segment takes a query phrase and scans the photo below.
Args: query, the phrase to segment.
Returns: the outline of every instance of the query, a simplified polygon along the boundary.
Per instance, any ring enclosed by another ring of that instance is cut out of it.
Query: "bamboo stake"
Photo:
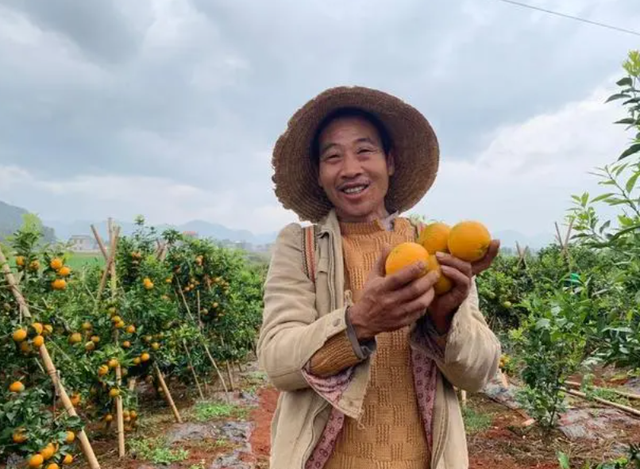
[[[594,386],[594,388],[598,389],[605,389],[609,391],[613,392],[623,397],[630,399],[640,400],[640,395],[636,394],[629,393],[610,388],[605,388]],[[566,381],[565,383],[571,386],[580,388],[581,387],[581,383],[570,381]]]
[[[186,341],[183,340],[183,346],[187,355],[188,359],[189,366],[193,375],[195,383],[197,387],[200,396],[203,401],[205,398],[199,382],[197,374],[193,365],[192,359],[190,353],[190,352],[187,346]]]
[[[171,408],[175,418],[178,423],[182,423],[182,419],[174,402],[167,386],[162,373],[157,364],[158,363],[153,363],[161,386],[166,399],[168,403]]]
[[[205,341],[204,335],[202,331],[202,325],[200,322],[199,327],[200,334],[199,335],[202,342],[203,347],[219,378],[223,386],[227,402],[230,402],[230,398],[229,396],[227,387],[223,377],[213,357],[210,352],[208,347]],[[195,319],[191,313],[191,312],[185,297],[180,283],[178,279],[176,278],[179,293],[180,293],[183,303],[190,318],[195,322]]]
[[[619,404],[597,397],[592,397],[593,400],[600,403],[619,409],[636,416],[640,417],[640,410],[635,409],[625,405]],[[586,400],[590,400],[586,394],[581,392],[564,388],[560,388],[565,392],[571,395],[582,398]]]
[[[106,285],[106,281],[111,269],[111,265],[115,262],[115,246],[117,242],[119,234],[119,230],[117,228],[111,241],[109,256],[106,263],[104,272],[100,282],[98,293],[96,297],[96,308],[98,307],[102,294]]]
[[[111,217],[108,222],[110,246],[111,252],[109,253],[111,261],[110,265],[111,281],[111,298],[115,300],[117,293],[117,281],[116,274],[115,255],[117,247],[117,233],[112,224]],[[116,398],[116,409],[117,427],[118,447],[119,457],[124,458],[126,454],[125,442],[124,423],[122,396],[118,395]],[[122,369],[119,363],[116,368],[116,382],[119,389],[122,383]],[[116,328],[114,335],[115,344],[118,345],[119,335],[118,331]]]
[[[232,391],[236,390],[235,389],[235,385],[231,368],[228,360],[225,363],[228,379],[229,377],[230,389]]]
[[[54,385],[55,391],[59,396],[62,403],[69,416],[76,417],[77,413],[62,383],[58,377],[58,373],[47,349],[46,344],[39,346],[39,352],[47,373],[50,377]],[[11,288],[14,296],[20,307],[21,314],[26,318],[31,318],[29,308],[24,297],[17,286],[15,279],[8,265],[7,260],[2,251],[0,249],[0,262],[2,265],[2,269]],[[78,438],[81,444],[81,448],[86,459],[91,469],[100,469],[100,466],[96,458],[88,438],[83,429],[78,432]]]
[[[105,260],[108,259],[108,253],[101,238],[94,225],[90,225],[93,232],[95,238],[97,242]]]

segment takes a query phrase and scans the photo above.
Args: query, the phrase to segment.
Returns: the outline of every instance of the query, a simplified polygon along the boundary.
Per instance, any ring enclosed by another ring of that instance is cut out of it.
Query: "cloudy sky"
[[[640,48],[640,38],[491,0],[349,0],[268,0],[91,0],[0,0],[0,200],[37,212],[45,219],[64,220],[116,218],[126,220],[143,213],[151,223],[179,223],[198,218],[256,232],[273,232],[297,217],[281,208],[272,192],[270,157],[272,146],[292,113],[309,98],[328,87],[341,84],[373,86],[395,94],[420,109],[436,128],[442,148],[441,166],[435,187],[413,211],[452,222],[465,218],[483,219],[492,230],[515,229],[527,234],[550,232],[570,205],[570,194],[597,189],[596,181],[587,171],[615,160],[631,136],[610,123],[623,116],[620,107],[602,102],[613,92],[628,50]],[[639,0],[523,0],[532,4],[633,30],[640,22]]]

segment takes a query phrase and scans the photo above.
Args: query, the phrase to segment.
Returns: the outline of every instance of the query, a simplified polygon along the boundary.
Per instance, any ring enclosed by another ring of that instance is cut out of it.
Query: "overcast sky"
[[[116,218],[128,221],[143,213],[151,223],[179,223],[198,218],[260,233],[277,230],[296,216],[280,207],[272,191],[270,158],[272,146],[293,112],[307,100],[330,85],[370,85],[392,93],[418,107],[433,124],[441,144],[441,165],[436,184],[413,212],[453,222],[463,218],[483,219],[492,230],[514,229],[529,234],[551,231],[570,205],[570,194],[598,188],[590,170],[615,160],[632,136],[611,123],[623,116],[618,105],[602,104],[622,74],[621,64],[629,50],[640,48],[640,38],[491,0],[339,0],[223,0],[0,0],[0,199],[36,212],[46,219],[67,220]],[[639,0],[523,0],[535,5],[630,29],[640,26]]]

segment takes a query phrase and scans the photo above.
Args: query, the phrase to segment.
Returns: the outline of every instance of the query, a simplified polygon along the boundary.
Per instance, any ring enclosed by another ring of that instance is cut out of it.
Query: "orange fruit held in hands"
[[[386,275],[391,275],[400,270],[417,262],[421,261],[426,264],[428,262],[429,254],[425,248],[418,243],[410,242],[405,242],[394,247],[388,256],[385,263],[385,269]],[[427,273],[426,267],[422,275]]]
[[[447,224],[439,222],[432,223],[424,227],[421,231],[417,242],[423,246],[430,254],[434,254],[437,252],[448,252],[448,240],[451,229]]]
[[[447,292],[452,289],[453,285],[452,281],[448,278],[442,274],[440,265],[435,255],[435,254],[429,256],[429,259],[427,265],[427,270],[432,271],[434,270],[440,273],[439,279],[434,286],[434,290],[436,295],[441,295]]]
[[[453,256],[468,262],[474,262],[480,260],[486,253],[491,242],[491,236],[488,230],[482,223],[475,221],[463,221],[453,226],[449,235],[448,245],[449,251]]]

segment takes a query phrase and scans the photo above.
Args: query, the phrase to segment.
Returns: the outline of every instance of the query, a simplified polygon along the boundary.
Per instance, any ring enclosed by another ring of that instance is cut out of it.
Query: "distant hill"
[[[22,226],[23,222],[23,216],[31,212],[25,209],[15,206],[10,205],[4,202],[0,201],[0,240],[5,240],[7,236],[12,234]],[[43,229],[43,238],[45,242],[54,242],[56,239],[54,229],[44,226]]]
[[[219,224],[199,220],[195,220],[181,225],[167,225],[169,224],[156,225],[155,228],[160,232],[170,228],[180,231],[193,231],[198,233],[199,237],[204,238],[211,238],[222,241],[227,240],[229,241],[249,243],[255,245],[268,244],[275,240],[277,233],[255,234],[247,230],[239,230],[231,229]],[[92,235],[91,224],[95,224],[94,225],[102,237],[107,238],[107,221],[93,222],[88,220],[69,222],[64,222],[48,220],[46,224],[53,226],[58,237],[62,241],[66,241],[73,235]],[[129,235],[136,229],[136,225],[131,222],[125,222],[114,220],[117,225],[121,227],[122,234]]]

